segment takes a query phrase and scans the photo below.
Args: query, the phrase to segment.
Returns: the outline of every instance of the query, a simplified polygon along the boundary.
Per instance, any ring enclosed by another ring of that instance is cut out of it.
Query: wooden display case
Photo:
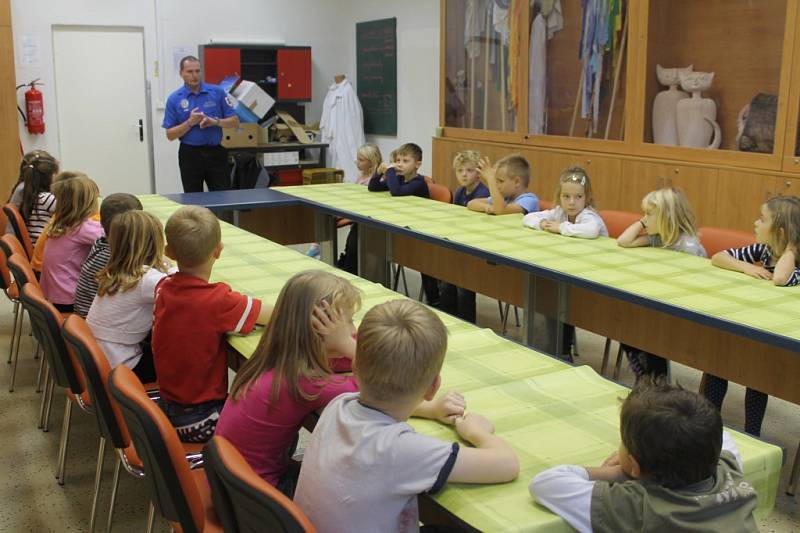
[[[485,123],[482,119],[482,48],[475,59],[477,65],[473,70],[467,47],[466,0],[441,0],[441,37],[440,136],[433,140],[434,179],[454,188],[456,184],[451,165],[453,155],[460,149],[477,149],[495,159],[517,151],[527,156],[533,167],[532,191],[550,200],[558,173],[570,164],[581,164],[591,176],[599,209],[640,210],[640,200],[647,191],[664,186],[678,186],[688,194],[700,225],[737,228],[749,232],[763,199],[776,195],[798,194],[800,187],[800,75],[799,0],[703,0],[627,0],[623,5],[622,28],[616,33],[615,44],[601,88],[597,131],[587,135],[587,121],[573,117],[582,68],[577,56],[583,15],[580,0],[561,0],[564,26],[547,41],[547,127],[544,135],[529,132],[529,78],[531,23],[538,14],[539,2],[511,0],[510,11],[515,13],[521,41],[509,92],[527,96],[516,100],[514,127],[501,128],[496,116]],[[717,120],[722,132],[722,145],[716,150],[653,144],[651,115],[654,97],[663,87],[657,82],[656,64],[666,67],[693,65],[695,70],[716,72],[712,87],[702,96],[714,99],[718,107]],[[738,114],[759,92],[777,96],[773,151],[767,154],[737,150]],[[460,96],[466,113],[461,117],[454,113],[453,95]],[[617,86],[608,138],[605,134],[612,93]],[[471,87],[476,87],[474,121],[469,118]],[[491,109],[502,94],[490,91],[488,105]],[[480,32],[472,31],[479,44],[487,44]]]

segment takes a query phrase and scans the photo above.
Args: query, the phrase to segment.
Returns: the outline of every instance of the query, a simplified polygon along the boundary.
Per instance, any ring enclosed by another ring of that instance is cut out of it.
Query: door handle
[[[144,138],[144,132],[143,121],[144,120],[140,119],[138,120],[138,124],[139,138],[140,142],[143,142]]]

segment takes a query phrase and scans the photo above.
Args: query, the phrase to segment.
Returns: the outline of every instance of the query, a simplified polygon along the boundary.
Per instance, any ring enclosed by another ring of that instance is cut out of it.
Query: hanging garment
[[[482,42],[481,38],[485,31],[487,11],[484,7],[480,5],[478,0],[467,0],[465,19],[465,26],[464,43],[468,59],[476,59],[480,54]]]
[[[563,11],[562,9],[561,0],[547,0],[552,3],[552,8],[548,13],[546,17],[547,35],[547,40],[552,39],[555,33],[563,29],[564,23]]]
[[[321,142],[329,144],[327,163],[328,167],[343,169],[346,182],[354,182],[360,174],[355,164],[358,148],[365,143],[365,139],[363,127],[363,111],[355,91],[349,81],[345,79],[340,83],[331,85],[325,98],[320,124],[321,136]]]
[[[539,13],[533,21],[530,39],[529,54],[529,89],[530,93],[529,102],[529,130],[531,134],[545,134],[545,128],[546,71],[547,69],[546,39],[547,30],[545,21],[543,16]]]

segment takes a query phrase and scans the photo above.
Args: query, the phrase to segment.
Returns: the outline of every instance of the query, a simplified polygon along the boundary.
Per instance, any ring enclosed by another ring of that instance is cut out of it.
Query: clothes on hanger
[[[363,123],[363,110],[354,89],[348,80],[344,79],[341,83],[335,83],[330,86],[324,101],[320,124],[321,142],[329,144],[327,167],[344,169],[345,182],[354,182],[359,174],[355,164],[358,148],[365,143],[365,139]]]
[[[547,25],[544,18],[540,12],[535,18],[532,25],[529,50],[529,114],[528,124],[530,134],[545,134],[546,84],[547,60]]]

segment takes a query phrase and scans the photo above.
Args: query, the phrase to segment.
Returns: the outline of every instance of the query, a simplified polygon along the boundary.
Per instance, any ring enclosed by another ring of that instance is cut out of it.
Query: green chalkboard
[[[396,17],[359,23],[356,24],[357,82],[357,93],[363,109],[364,119],[364,130],[366,134],[397,135],[397,54]]]

